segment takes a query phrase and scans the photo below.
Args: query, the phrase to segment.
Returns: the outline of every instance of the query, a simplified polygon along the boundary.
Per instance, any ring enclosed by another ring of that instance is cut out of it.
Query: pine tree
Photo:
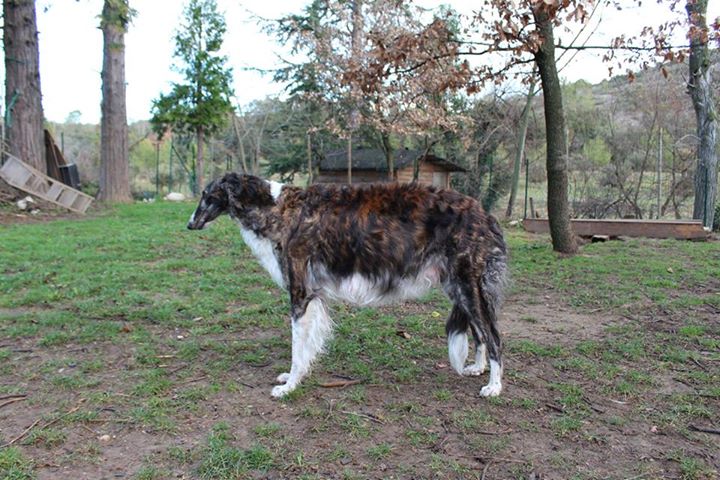
[[[183,13],[183,22],[175,36],[175,58],[179,61],[173,67],[183,75],[183,83],[173,83],[171,93],[161,95],[153,103],[153,117],[151,121],[157,131],[163,132],[170,128],[176,131],[195,134],[197,148],[196,153],[194,190],[195,194],[204,184],[203,174],[204,168],[204,143],[207,135],[211,135],[224,126],[233,107],[230,98],[233,94],[231,83],[231,69],[226,66],[227,59],[219,53],[222,46],[226,27],[225,18],[218,12],[216,0],[190,0]]]

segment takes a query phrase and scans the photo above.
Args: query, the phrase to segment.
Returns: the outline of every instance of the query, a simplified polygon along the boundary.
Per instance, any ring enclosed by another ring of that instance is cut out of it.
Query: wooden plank
[[[591,237],[598,235],[613,237],[619,236],[632,237],[690,239],[706,239],[709,234],[704,228],[700,220],[647,220],[625,219],[571,219],[571,225],[575,235]],[[549,233],[549,224],[547,219],[525,219],[522,224],[526,230],[533,233]]]
[[[58,199],[58,203],[72,210],[73,205],[77,198],[77,195],[72,190],[64,189],[62,193]]]
[[[24,184],[34,175],[29,170],[25,169],[22,165],[15,162],[8,161],[2,166],[1,170],[4,178],[8,179],[8,183],[12,181],[17,184]]]
[[[64,207],[79,213],[84,213],[93,201],[92,197],[52,179],[14,156],[8,155],[6,162],[0,169],[0,176],[9,184],[32,195]],[[83,202],[78,202],[78,197],[84,198]],[[54,189],[52,195],[48,195],[50,189]],[[58,194],[57,188],[61,189]]]
[[[77,208],[77,210],[83,213],[86,211],[90,204],[92,200],[92,199],[83,196],[79,196],[78,199],[74,205],[74,208]]]
[[[47,197],[52,199],[55,200],[59,197],[63,189],[62,185],[58,184],[57,182],[53,182],[53,183],[50,188],[46,193]]]

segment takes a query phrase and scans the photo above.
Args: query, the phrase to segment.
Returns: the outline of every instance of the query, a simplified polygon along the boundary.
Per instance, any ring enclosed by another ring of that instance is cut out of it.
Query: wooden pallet
[[[84,213],[93,201],[92,197],[70,187],[61,182],[50,177],[32,167],[14,156],[8,155],[6,162],[0,169],[0,176],[9,184],[30,194],[78,213]]]
[[[655,238],[669,238],[695,240],[706,240],[710,234],[704,228],[701,220],[648,220],[626,219],[571,219],[572,229],[576,235],[589,237],[598,236],[618,237],[616,236]],[[549,233],[549,224],[547,219],[526,219],[522,221],[524,229],[533,233]]]

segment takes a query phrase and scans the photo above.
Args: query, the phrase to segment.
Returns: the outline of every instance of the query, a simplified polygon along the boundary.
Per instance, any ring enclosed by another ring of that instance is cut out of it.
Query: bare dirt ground
[[[42,438],[21,448],[33,461],[38,479],[198,478],[198,468],[212,452],[207,445],[208,432],[221,421],[227,423],[235,447],[244,450],[261,443],[271,459],[236,478],[545,478],[716,478],[720,459],[720,436],[694,431],[672,417],[678,396],[691,395],[690,409],[701,399],[711,414],[700,418],[707,426],[718,421],[718,397],[699,397],[701,389],[668,370],[655,370],[642,359],[643,352],[602,360],[607,331],[618,332],[622,342],[632,341],[638,324],[644,329],[668,328],[674,319],[657,317],[650,320],[598,313],[577,314],[551,294],[532,298],[510,297],[501,322],[506,341],[505,389],[500,399],[481,399],[477,393],[486,378],[460,378],[449,370],[445,355],[418,359],[417,376],[401,384],[383,371],[374,381],[342,388],[322,388],[323,382],[337,382],[347,372],[330,370],[322,360],[302,394],[287,402],[270,399],[273,377],[288,366],[288,332],[277,330],[246,330],[244,338],[277,339],[267,362],[255,364],[239,361],[224,373],[196,371],[172,384],[166,394],[170,400],[186,395],[189,388],[210,390],[174,413],[174,427],[167,429],[143,425],[132,411],[127,381],[136,366],[136,352],[108,342],[40,349],[35,341],[0,340],[0,345],[12,350],[13,373],[0,379],[28,396],[0,408],[0,438],[8,443],[31,427],[62,430],[64,439],[58,445]],[[39,380],[48,364],[64,370],[78,367],[66,363],[69,357],[78,364],[100,357],[113,367],[94,374],[92,384],[60,393],[47,390]],[[606,377],[620,375],[615,369],[640,371],[652,378],[619,391]],[[174,381],[187,367],[169,353],[166,368]],[[401,318],[404,308],[433,315],[425,304],[388,309]],[[438,353],[444,351],[444,339],[439,334],[427,339]],[[213,360],[213,351],[202,351],[192,363],[200,365]],[[688,363],[678,368],[708,370],[710,363]],[[575,356],[579,346],[586,356]],[[176,331],[158,332],[172,337]]]

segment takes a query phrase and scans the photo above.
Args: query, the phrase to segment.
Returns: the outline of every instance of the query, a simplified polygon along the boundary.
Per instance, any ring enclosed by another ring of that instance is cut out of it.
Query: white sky
[[[41,81],[45,114],[50,121],[63,121],[71,111],[80,111],[83,123],[98,123],[100,115],[100,75],[102,60],[102,33],[97,27],[103,0],[37,0],[38,27],[40,32]],[[179,23],[184,2],[180,0],[130,0],[130,4],[138,13],[126,37],[126,69],[128,121],[149,119],[152,100],[162,92],[169,91],[171,79],[177,79],[171,71],[174,32]],[[241,105],[266,96],[280,93],[282,85],[273,84],[270,78],[244,68],[271,68],[277,64],[277,53],[282,47],[262,32],[251,16],[251,12],[266,18],[275,18],[288,13],[298,13],[307,2],[303,0],[266,0],[262,1],[218,0],[220,10],[225,13],[228,28],[225,40],[225,52],[234,71],[234,85],[237,98]],[[651,24],[666,16],[654,2],[648,1],[643,7],[618,12],[607,8],[603,14],[602,31],[611,30],[605,38],[637,28],[642,23]],[[607,66],[598,60],[599,54],[575,57],[572,66],[562,72],[563,77],[572,81],[582,78],[595,82],[607,77]],[[446,2],[462,13],[470,13],[480,2],[473,0],[418,0],[418,5],[431,6]],[[720,2],[710,2],[708,18],[713,19],[720,14]]]

